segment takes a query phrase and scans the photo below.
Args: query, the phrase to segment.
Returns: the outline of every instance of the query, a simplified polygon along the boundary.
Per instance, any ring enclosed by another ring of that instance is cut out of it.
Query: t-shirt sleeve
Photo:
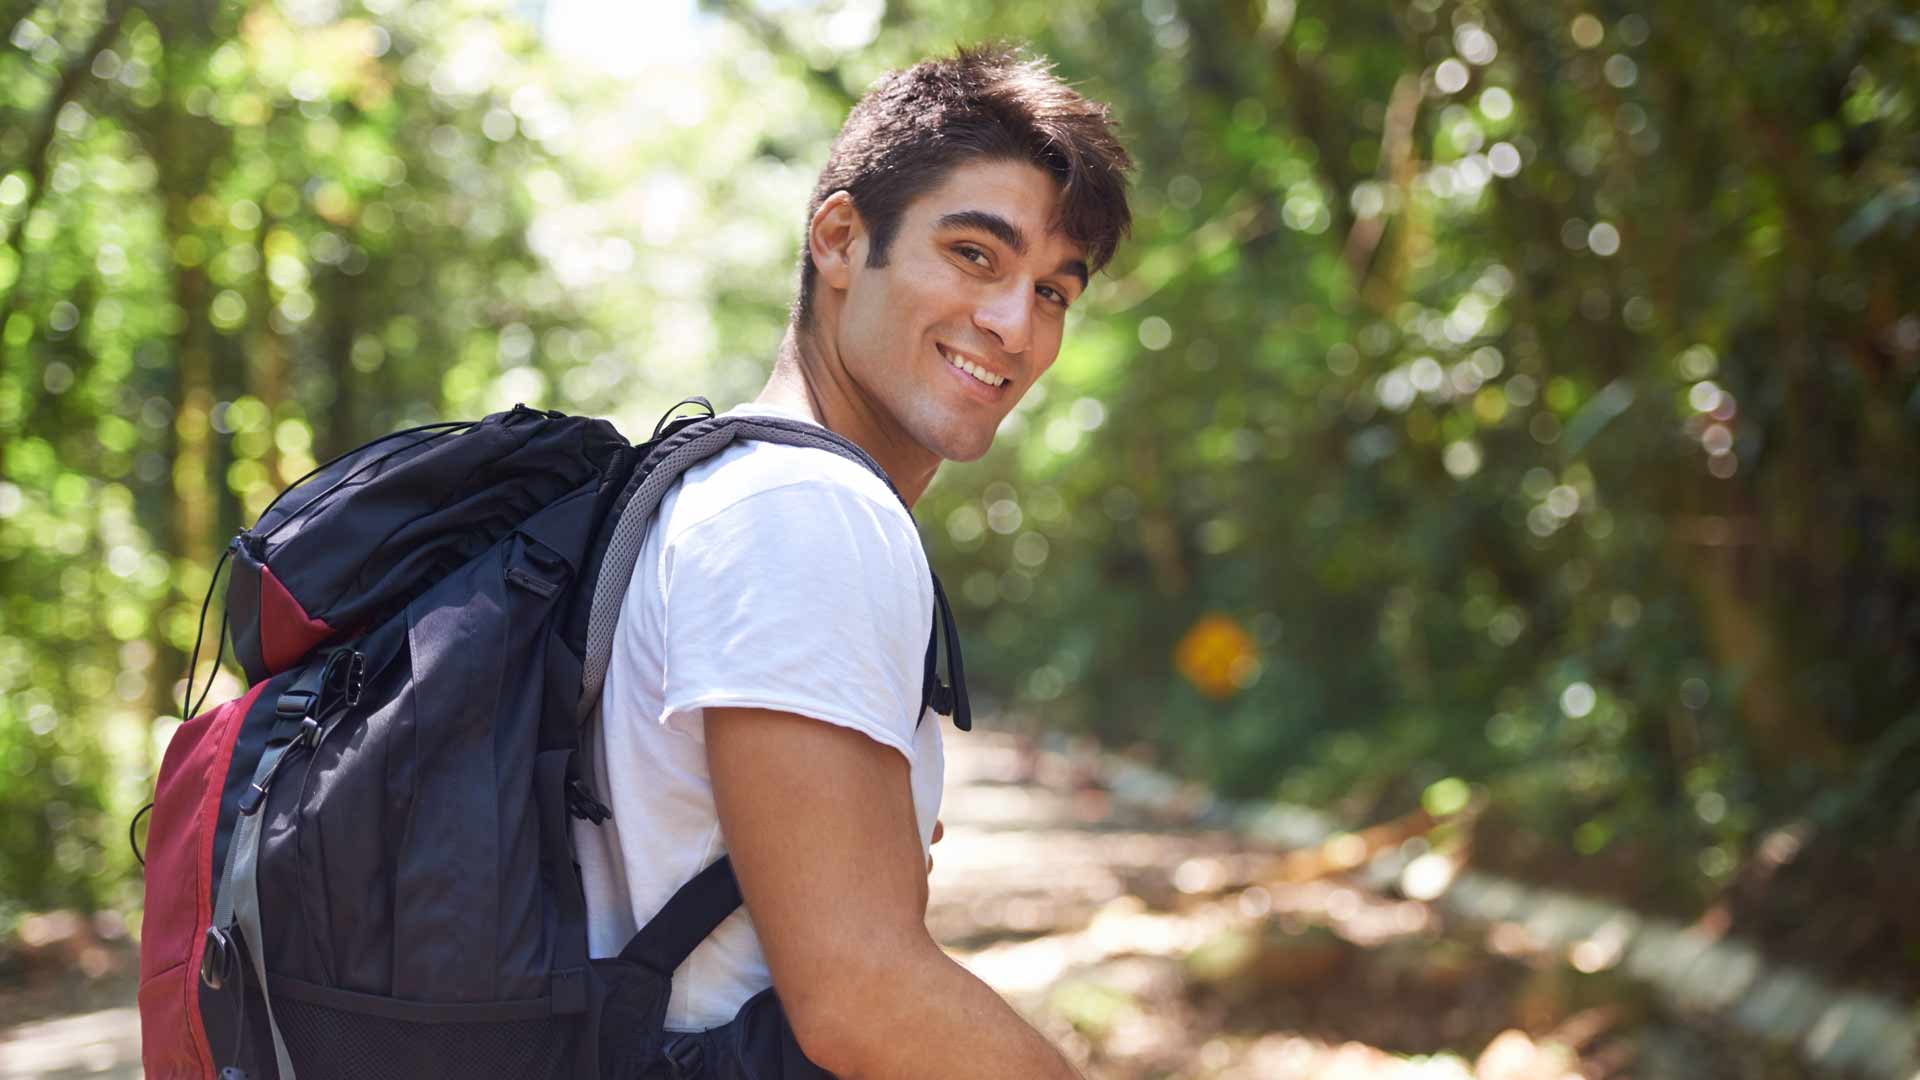
[[[913,761],[926,647],[932,619],[931,587],[918,537],[905,514],[853,489],[827,481],[807,481],[755,492],[668,538],[661,566],[665,621],[662,723],[702,738],[704,709],[723,706],[782,710],[859,731]]]

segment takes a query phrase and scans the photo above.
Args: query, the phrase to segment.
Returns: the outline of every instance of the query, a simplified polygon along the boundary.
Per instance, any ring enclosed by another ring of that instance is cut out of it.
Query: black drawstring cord
[[[196,625],[196,638],[189,661],[188,675],[182,699],[181,722],[185,723],[199,713],[212,689],[222,662],[230,624],[230,611],[224,609],[217,639],[213,669],[197,700],[193,700],[193,686],[201,647],[203,643],[207,610],[216,591],[220,575],[240,541],[238,537],[224,549],[209,584]],[[459,429],[464,430],[477,425],[472,420],[422,425],[391,433],[361,447],[343,453],[316,467],[283,489],[262,513],[263,518],[287,495],[330,466],[359,451],[389,440],[423,432],[433,433],[401,450]],[[150,801],[138,810],[129,824],[128,840],[136,860],[143,868],[146,862],[137,841],[138,823],[155,805]],[[363,466],[302,506],[295,516],[366,470],[388,460],[400,451],[395,451]]]
[[[218,669],[224,657],[224,650],[229,624],[229,613],[223,611],[213,668],[198,700],[193,701],[193,688],[201,646],[203,642],[207,610],[217,588],[219,578],[234,550],[234,543],[230,543],[222,553],[208,587],[196,625],[196,638],[190,658],[186,683],[183,691],[181,718],[182,724],[198,713],[217,678]],[[150,800],[133,817],[129,824],[128,837],[130,847],[139,865],[144,868],[145,860],[137,840],[138,823],[154,806]]]
[[[352,455],[393,439],[422,432],[432,432],[421,439],[362,464],[356,470],[341,478],[293,511],[265,535],[269,538],[302,514],[315,507],[329,495],[369,470],[414,447],[448,434],[466,430],[479,425],[474,421],[456,421],[418,426],[391,433],[343,453],[318,466],[282,490],[261,514],[262,519],[285,497],[325,469]]]
[[[198,699],[193,705],[191,715],[199,715],[212,688],[224,656],[224,648],[228,634],[230,613],[223,608],[222,619],[218,637],[218,646],[209,678]]]
[[[684,406],[694,403],[704,408],[708,419],[716,415],[714,408],[707,398],[698,395],[685,398],[668,409],[661,417],[653,431],[650,442],[658,441],[663,432],[676,417],[676,413]]]
[[[153,809],[154,803],[150,801],[134,814],[129,826],[128,837],[130,847],[139,865],[144,868],[145,862],[143,853],[138,845],[137,836],[138,825],[141,819]]]
[[[202,691],[200,702],[189,708],[201,645],[203,641],[207,609],[210,605],[221,573],[235,547],[231,542],[223,552],[211,578],[196,625],[196,638],[189,662],[188,676],[182,702],[181,721],[185,722],[195,714],[210,690],[223,655],[227,626],[227,615],[223,613],[222,621],[214,664],[214,673],[210,675],[207,687]]]

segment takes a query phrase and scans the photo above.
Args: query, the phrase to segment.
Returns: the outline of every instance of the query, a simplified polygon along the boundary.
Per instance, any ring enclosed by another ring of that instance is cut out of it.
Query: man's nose
[[[1033,287],[1031,283],[1015,280],[989,292],[976,308],[974,319],[976,326],[997,338],[1002,349],[1009,354],[1020,354],[1028,348],[1032,333],[1034,313]]]

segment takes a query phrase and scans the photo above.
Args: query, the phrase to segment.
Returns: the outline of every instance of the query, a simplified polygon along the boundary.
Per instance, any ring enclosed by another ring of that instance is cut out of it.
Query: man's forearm
[[[813,1060],[845,1080],[949,1080],[1016,1077],[1043,1080],[1079,1080],[1079,1074],[1044,1036],[1034,1029],[991,988],[945,954],[929,938],[924,949],[911,949],[910,955],[879,959],[887,972],[867,971],[854,976],[834,1015],[811,1032],[801,1031],[802,1047]]]
[[[926,930],[926,858],[915,823],[908,763],[904,755],[855,731],[775,710],[714,708],[706,714],[706,740],[717,811],[739,883],[783,1005],[803,1051],[823,1068],[852,1080],[1004,1080],[1074,1080],[1076,1073],[1053,1047],[983,983],[945,955]]]

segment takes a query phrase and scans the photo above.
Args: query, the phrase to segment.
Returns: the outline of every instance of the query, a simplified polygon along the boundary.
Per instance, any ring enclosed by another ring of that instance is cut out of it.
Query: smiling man
[[[700,869],[728,854],[746,901],[677,970],[665,1026],[692,1032],[725,1023],[755,994],[773,985],[806,1057],[839,1077],[1068,1077],[1073,1068],[994,993],[943,953],[925,928],[929,847],[937,839],[943,760],[939,719],[921,715],[923,664],[934,606],[929,569],[907,505],[922,495],[942,460],[971,461],[986,453],[1002,420],[1057,357],[1067,312],[1127,232],[1126,155],[1102,105],[1076,94],[1038,61],[991,48],[925,62],[882,79],[854,109],[833,147],[809,207],[798,297],[767,388],[745,410],[820,424],[861,446],[884,470],[901,497],[859,465],[820,451],[768,443],[739,443],[693,469],[660,506],[618,627],[594,759],[613,819],[576,828],[594,956],[614,955]]]

